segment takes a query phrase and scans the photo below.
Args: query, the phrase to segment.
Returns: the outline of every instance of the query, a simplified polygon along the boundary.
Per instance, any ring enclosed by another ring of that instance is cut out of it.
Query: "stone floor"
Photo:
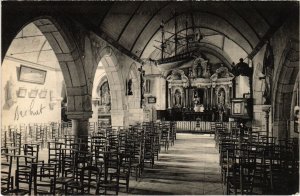
[[[174,146],[171,146],[169,150],[165,152],[164,150],[160,153],[159,161],[156,161],[153,169],[149,168],[146,168],[142,176],[142,178],[137,181],[133,179],[130,180],[130,187],[129,194],[149,195],[203,195],[201,194],[210,195],[218,195],[223,194],[223,188],[221,178],[218,153],[215,147],[215,143],[212,136],[208,135],[182,134],[178,134],[177,139]]]

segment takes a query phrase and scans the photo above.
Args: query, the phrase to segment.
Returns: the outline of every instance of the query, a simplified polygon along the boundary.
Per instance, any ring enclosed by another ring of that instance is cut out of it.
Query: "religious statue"
[[[223,105],[219,104],[218,106],[219,120],[221,122],[223,122],[223,118],[224,110]]]
[[[206,78],[210,78],[211,76],[209,64],[208,66],[206,61],[203,73],[203,77]]]
[[[132,79],[129,79],[127,83],[127,95],[133,95],[132,88]]]
[[[175,101],[175,107],[181,107],[181,94],[179,90],[176,90],[174,95]]]
[[[273,52],[272,47],[271,47],[269,42],[268,41],[266,48],[265,54],[263,62],[263,67],[262,74],[264,74],[264,77],[259,78],[261,79],[265,79],[265,89],[263,95],[264,99],[265,97],[265,103],[263,103],[268,105],[271,104],[271,83],[273,74],[274,60]]]
[[[199,112],[204,112],[204,108],[205,109],[202,103],[201,105],[200,103]]]
[[[110,94],[109,90],[108,83],[104,83],[106,84],[103,84],[102,89],[102,105],[110,105]]]
[[[197,70],[197,77],[202,77],[202,69],[201,65],[198,65]]]
[[[223,107],[225,104],[225,93],[223,89],[222,88],[219,92],[218,97],[219,101],[219,105],[220,103]]]

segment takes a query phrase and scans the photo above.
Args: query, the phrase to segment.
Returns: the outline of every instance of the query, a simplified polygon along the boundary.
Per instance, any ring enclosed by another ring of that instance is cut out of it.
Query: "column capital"
[[[94,112],[91,111],[74,111],[70,112],[66,112],[68,118],[70,119],[83,120],[87,120],[92,117],[92,113]]]

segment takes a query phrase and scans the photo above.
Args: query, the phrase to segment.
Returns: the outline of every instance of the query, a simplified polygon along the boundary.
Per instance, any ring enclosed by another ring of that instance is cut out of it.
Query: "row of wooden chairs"
[[[129,182],[130,176],[134,175],[136,180],[140,177],[144,169],[148,164],[153,167],[155,158],[157,159],[162,146],[167,150],[169,145],[174,145],[174,141],[176,137],[170,123],[167,124],[145,123],[144,124],[133,126],[128,129],[118,129],[108,128],[104,130],[96,131],[84,138],[78,138],[73,135],[66,135],[52,139],[47,141],[48,158],[47,162],[39,160],[39,154],[41,147],[41,143],[27,143],[22,146],[23,150],[20,154],[13,154],[8,151],[2,154],[2,165],[6,167],[1,167],[2,179],[2,194],[18,194],[22,195],[29,194],[61,194],[70,195],[77,194],[84,195],[89,193],[96,194],[118,194],[119,188],[124,186],[127,192],[129,191]],[[16,174],[12,175],[14,167]]]
[[[298,191],[299,175],[299,149],[298,139],[292,139],[278,140],[274,137],[269,137],[263,132],[244,127],[234,127],[230,130],[221,125],[216,127],[216,137],[215,135],[216,144],[220,154],[220,164],[223,182],[226,184],[227,189],[226,194],[253,194],[257,193],[268,194],[276,194],[280,193],[285,194],[291,194]]]

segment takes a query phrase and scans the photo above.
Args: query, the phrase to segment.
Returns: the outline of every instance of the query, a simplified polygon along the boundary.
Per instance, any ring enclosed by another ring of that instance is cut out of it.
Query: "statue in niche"
[[[106,106],[110,105],[110,92],[108,84],[108,82],[106,82],[102,85],[101,89],[101,93],[102,97],[101,95],[102,101],[102,105],[108,105]]]
[[[197,70],[197,77],[202,77],[202,69],[201,65],[198,65]]]
[[[226,105],[225,104],[225,91],[222,89],[221,89],[218,94],[218,101],[219,99],[218,103],[222,106]]]
[[[129,79],[127,83],[127,95],[133,95],[132,88],[132,79]]]
[[[269,42],[267,44],[265,53],[263,61],[263,67],[262,74],[264,74],[264,77],[259,78],[261,79],[265,79],[265,87],[264,91],[263,96],[265,99],[265,100],[264,104],[268,104],[267,105],[271,104],[271,84],[273,73],[274,64],[274,60],[273,51],[271,46]]]
[[[179,90],[177,89],[175,92],[174,97],[175,103],[175,107],[179,107],[177,108],[181,107],[181,94]]]
[[[188,75],[189,78],[192,78],[193,77],[193,73],[192,68],[189,68]]]

